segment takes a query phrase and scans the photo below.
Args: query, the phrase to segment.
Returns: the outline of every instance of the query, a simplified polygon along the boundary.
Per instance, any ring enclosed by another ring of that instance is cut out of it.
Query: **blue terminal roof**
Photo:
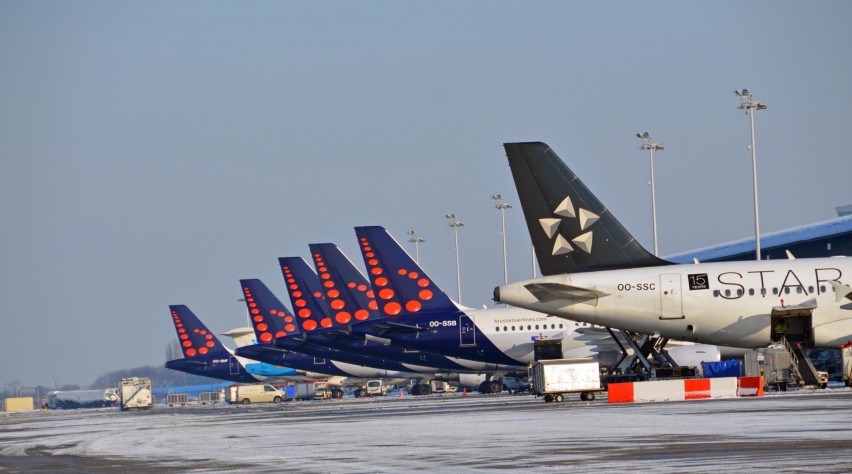
[[[852,215],[761,235],[761,249],[763,255],[773,249],[782,251],[792,245],[798,245],[809,242],[822,240],[833,237],[840,237],[846,240],[852,239]],[[694,258],[704,262],[725,259],[742,254],[754,254],[755,248],[755,240],[753,237],[704,248],[693,250],[664,257],[668,260],[677,263],[692,263]]]

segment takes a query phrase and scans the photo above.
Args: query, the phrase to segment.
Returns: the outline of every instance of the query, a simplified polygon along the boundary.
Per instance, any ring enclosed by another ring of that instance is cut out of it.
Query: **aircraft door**
[[[461,315],[459,319],[460,341],[460,346],[476,346],[476,329],[474,321],[469,315]]]
[[[232,375],[238,375],[240,372],[240,364],[236,357],[232,355],[232,356],[229,357],[229,373]]]
[[[661,309],[660,319],[684,319],[681,288],[681,274],[664,274],[660,275],[660,311]]]

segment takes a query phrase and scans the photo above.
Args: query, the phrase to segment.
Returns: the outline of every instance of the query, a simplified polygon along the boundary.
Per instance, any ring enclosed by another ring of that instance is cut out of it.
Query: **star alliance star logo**
[[[559,225],[563,218],[578,218],[581,230],[583,232],[599,219],[599,216],[583,208],[579,208],[576,213],[570,197],[567,197],[554,209],[553,214],[562,217],[552,218],[545,218],[539,219],[543,229],[550,239],[555,238],[552,253],[553,256],[569,253],[575,250],[575,246],[587,253],[591,253],[592,248],[593,232],[586,232],[571,240],[573,247],[562,235],[557,233]]]

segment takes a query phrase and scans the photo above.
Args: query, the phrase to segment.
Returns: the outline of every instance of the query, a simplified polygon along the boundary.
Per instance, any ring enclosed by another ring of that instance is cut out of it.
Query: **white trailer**
[[[132,408],[145,409],[150,409],[153,405],[153,400],[151,386],[151,380],[147,378],[132,377],[122,379],[120,389],[121,410],[127,410]]]
[[[852,387],[852,343],[848,343],[841,349],[842,361],[842,379],[845,383],[847,387]]]
[[[595,394],[601,391],[600,370],[598,362],[590,359],[554,359],[536,361],[530,365],[529,372],[530,385],[532,393],[537,396],[543,396],[546,402],[562,402],[566,393],[580,393],[581,399],[587,401],[595,399]]]

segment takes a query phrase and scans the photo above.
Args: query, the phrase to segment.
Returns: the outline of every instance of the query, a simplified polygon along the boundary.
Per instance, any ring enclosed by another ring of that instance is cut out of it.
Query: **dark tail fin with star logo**
[[[540,142],[508,143],[504,145],[538,261],[543,275],[550,275],[614,269],[665,265],[670,263],[656,257],[641,246],[555,153],[548,145]]]

